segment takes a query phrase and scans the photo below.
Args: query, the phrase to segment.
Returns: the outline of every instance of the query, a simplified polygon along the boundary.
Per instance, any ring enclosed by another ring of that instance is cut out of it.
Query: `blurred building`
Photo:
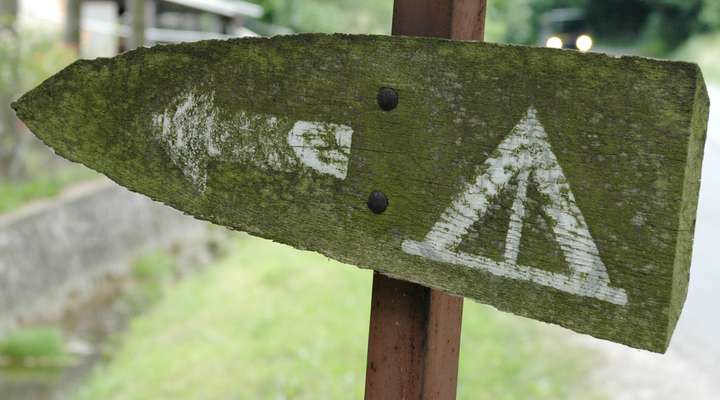
[[[145,8],[146,44],[185,42],[208,39],[223,39],[232,37],[255,36],[256,34],[244,25],[248,20],[260,18],[264,12],[262,6],[242,1],[218,0],[145,0]],[[80,54],[85,58],[106,57],[128,48],[127,41],[131,34],[129,4],[131,0],[82,0],[80,21],[81,37]],[[20,0],[19,23],[26,28],[63,32],[67,20],[67,0]]]

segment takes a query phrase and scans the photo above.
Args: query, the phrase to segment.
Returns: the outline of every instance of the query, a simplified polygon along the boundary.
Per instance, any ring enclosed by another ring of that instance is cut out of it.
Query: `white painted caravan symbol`
[[[349,126],[336,124],[305,121],[297,121],[288,134],[287,142],[304,165],[314,169],[319,172],[334,176],[342,180],[346,179],[353,130]],[[332,133],[331,137],[337,149],[328,148],[327,137],[328,132]]]
[[[307,168],[343,180],[347,177],[353,129],[346,125],[313,121],[296,121],[286,136],[276,134],[282,125],[278,117],[272,115],[235,112],[230,120],[218,118],[218,111],[214,99],[214,93],[199,94],[192,90],[176,98],[176,103],[153,117],[153,123],[157,130],[157,136],[165,148],[171,160],[201,192],[205,191],[207,178],[207,162],[211,159],[227,161],[249,162],[261,168],[278,171],[293,172],[301,168]],[[237,133],[250,133],[246,135],[237,135]],[[238,136],[244,136],[241,141]]]
[[[513,129],[509,135],[483,164],[483,171],[444,212],[422,242],[406,240],[402,243],[402,251],[436,261],[467,266],[488,271],[496,275],[513,279],[529,281],[570,293],[594,298],[620,305],[627,305],[627,295],[623,289],[610,286],[609,277],[583,216],[576,203],[567,180],[547,139],[546,132],[536,117],[536,111],[531,105],[526,115]],[[552,219],[554,235],[572,272],[568,275],[517,264],[524,218],[527,184],[530,178],[537,185],[538,191],[548,199],[542,210]],[[513,177],[517,177],[517,194],[514,201],[505,243],[504,261],[496,261],[484,256],[460,252],[455,249],[473,223],[486,213],[491,199],[507,185]]]

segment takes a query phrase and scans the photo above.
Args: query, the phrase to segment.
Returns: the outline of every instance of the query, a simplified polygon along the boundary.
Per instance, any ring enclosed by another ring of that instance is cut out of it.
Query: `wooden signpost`
[[[661,352],[666,349],[683,304],[687,287],[702,157],[709,101],[699,68],[693,64],[550,49],[412,37],[308,34],[273,38],[202,42],[139,49],[111,59],[79,60],[22,97],[13,107],[30,129],[60,155],[100,171],[122,185],[202,219],[307,250],[316,251],[343,262],[489,304],[496,308],[640,348]],[[459,335],[460,301],[442,300],[443,294],[406,283],[408,297],[383,294],[384,289],[403,294],[400,284],[375,279],[374,300],[395,298],[399,316],[426,304],[407,332],[420,328],[426,350],[418,374],[433,365],[458,365],[445,349],[432,348],[439,326],[456,327]],[[373,324],[393,323],[392,315],[373,303]],[[368,383],[381,382],[371,374],[384,350],[376,352],[370,343]],[[471,32],[481,28],[452,25],[449,32]]]
[[[365,393],[365,400],[396,399],[432,399],[437,400],[454,399],[456,394],[463,304],[463,298],[447,294],[439,290],[394,278],[375,272],[373,282]],[[461,40],[483,40],[486,0],[396,0],[394,4],[392,35],[451,38]],[[382,94],[388,96],[397,95],[393,90],[380,91],[379,103],[382,108]]]

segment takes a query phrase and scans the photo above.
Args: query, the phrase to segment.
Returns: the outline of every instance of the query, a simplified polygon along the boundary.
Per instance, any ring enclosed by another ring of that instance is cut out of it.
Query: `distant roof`
[[[234,35],[229,35],[211,32],[203,32],[182,30],[178,30],[154,28],[149,28],[146,32],[146,38],[151,41],[156,42],[170,43],[191,42],[202,40],[215,39],[227,39],[237,37],[257,37],[258,35],[254,32],[241,26]]]
[[[146,29],[145,36],[148,41],[168,43],[191,42],[200,40],[215,39],[226,39],[239,37],[256,36],[260,35],[245,27],[237,27],[232,34],[225,34],[214,32],[208,32],[168,29],[150,27]],[[119,25],[110,22],[90,19],[83,21],[82,29],[85,31],[105,35],[127,38],[131,37],[132,28],[127,25]]]
[[[264,11],[262,6],[255,4],[243,1],[213,0],[163,0],[163,1],[195,9],[209,12],[227,17],[235,17],[243,15],[255,18],[258,18],[262,16]]]

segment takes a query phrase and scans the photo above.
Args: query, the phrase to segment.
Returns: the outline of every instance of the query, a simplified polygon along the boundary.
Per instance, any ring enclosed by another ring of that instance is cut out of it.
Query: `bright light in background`
[[[563,47],[563,43],[561,39],[557,36],[553,36],[553,37],[548,38],[546,43],[546,47],[553,48],[558,48],[558,49]]]
[[[576,46],[578,50],[582,52],[586,52],[590,50],[593,46],[593,42],[591,38],[587,35],[582,35],[577,38],[576,42]]]

